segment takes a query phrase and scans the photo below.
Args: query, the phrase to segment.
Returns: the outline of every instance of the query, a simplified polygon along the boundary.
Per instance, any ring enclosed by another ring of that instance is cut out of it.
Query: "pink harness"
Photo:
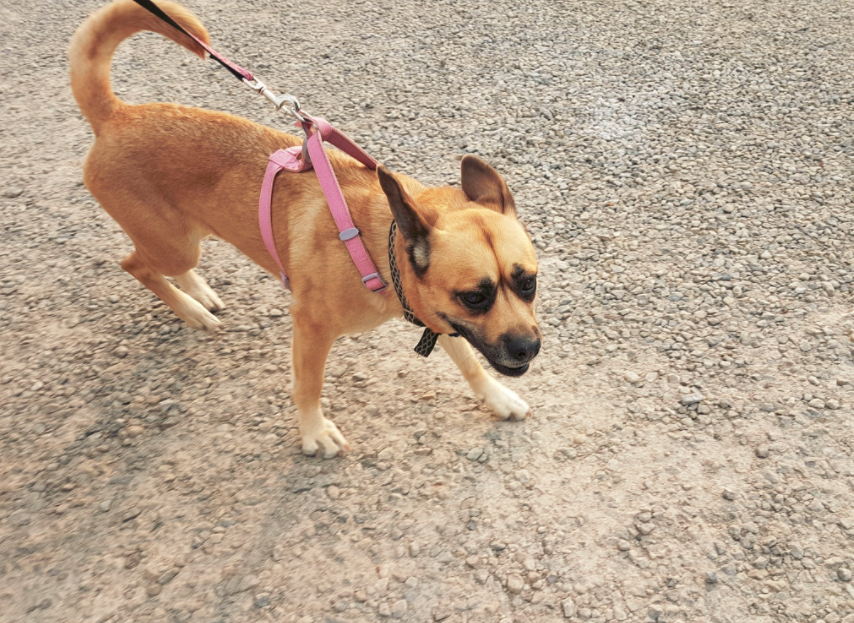
[[[234,76],[273,103],[277,110],[283,110],[296,118],[306,134],[302,147],[294,147],[276,152],[270,156],[263,182],[259,202],[259,223],[264,244],[279,268],[283,285],[290,290],[290,285],[276,248],[272,225],[271,202],[275,177],[280,170],[298,173],[314,168],[339,232],[339,237],[344,243],[362,277],[362,283],[372,292],[383,292],[387,287],[369,254],[353,221],[327,155],[322,146],[323,141],[328,141],[373,171],[378,167],[375,160],[343,134],[336,130],[323,118],[311,116],[301,111],[300,103],[293,95],[277,95],[260,80],[245,69],[228,59],[184,29],[151,0],[133,0],[139,5],[198,43],[218,62]],[[425,326],[409,308],[403,293],[394,255],[394,238],[396,226],[392,220],[389,235],[389,262],[393,283],[407,320],[419,326]],[[415,350],[422,356],[429,356],[439,335],[427,326]]]
[[[376,170],[377,162],[354,142],[332,126],[323,118],[310,116],[301,111],[304,121],[300,122],[307,135],[302,147],[297,146],[275,152],[270,156],[261,189],[259,201],[259,223],[264,244],[280,269],[280,276],[285,287],[290,290],[290,284],[276,248],[272,224],[271,202],[275,177],[282,170],[297,173],[314,169],[342,240],[362,278],[362,282],[371,292],[383,292],[386,286],[361,238],[360,231],[356,228],[328,157],[322,144],[325,140],[372,170]]]

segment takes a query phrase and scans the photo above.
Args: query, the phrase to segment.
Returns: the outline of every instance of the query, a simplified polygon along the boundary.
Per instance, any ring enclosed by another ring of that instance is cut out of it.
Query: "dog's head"
[[[514,200],[505,182],[492,167],[473,156],[465,156],[461,163],[461,191],[448,187],[426,189],[411,197],[402,183],[382,166],[377,172],[402,238],[398,243],[398,259],[405,294],[416,316],[437,333],[458,333],[483,354],[496,370],[505,375],[520,376],[528,370],[529,363],[540,351],[541,335],[535,316],[538,265],[532,242],[517,218]]]

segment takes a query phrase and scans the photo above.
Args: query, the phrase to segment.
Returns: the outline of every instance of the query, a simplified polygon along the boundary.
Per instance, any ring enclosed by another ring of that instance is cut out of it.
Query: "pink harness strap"
[[[279,171],[301,172],[314,168],[339,232],[339,237],[344,243],[362,277],[362,283],[373,292],[383,292],[386,286],[363,242],[359,231],[355,226],[330,162],[322,144],[325,139],[370,169],[376,169],[377,163],[370,155],[323,119],[302,114],[308,121],[302,124],[307,136],[304,147],[293,147],[275,152],[270,157],[262,185],[259,201],[259,223],[264,244],[279,268],[283,285],[290,290],[290,285],[276,248],[272,225],[271,201],[275,177]]]

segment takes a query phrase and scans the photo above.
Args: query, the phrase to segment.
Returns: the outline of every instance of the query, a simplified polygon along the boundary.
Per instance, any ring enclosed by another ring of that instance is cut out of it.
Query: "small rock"
[[[346,599],[337,599],[333,604],[333,609],[338,613],[342,613],[347,610],[350,604]]]
[[[624,373],[624,379],[628,382],[634,384],[640,382],[641,378],[638,374],[632,371],[628,371]]]
[[[254,597],[253,603],[254,607],[258,609],[266,607],[270,605],[270,598],[268,594],[259,594]]]
[[[107,499],[109,500],[105,500],[100,503],[99,507],[102,512],[107,512],[110,510],[112,503],[112,499]]]
[[[483,453],[483,448],[479,447],[472,448],[467,454],[466,457],[469,461],[476,461],[480,458]]]
[[[561,603],[562,610],[565,618],[572,618],[575,613],[575,604],[571,598],[567,597]]]
[[[3,196],[7,198],[16,198],[20,196],[24,191],[20,187],[16,187],[12,186],[7,188],[3,192]]]
[[[655,525],[651,523],[637,523],[636,528],[641,534],[645,536],[651,534],[655,529]]]
[[[769,454],[769,447],[765,446],[756,447],[755,454],[758,458],[768,458]]]
[[[707,572],[706,575],[705,580],[706,584],[715,584],[719,581],[718,580],[716,573],[712,571],[713,572]]]
[[[128,354],[129,353],[128,349],[124,346],[118,346],[113,352],[117,357],[121,358],[125,358]]]
[[[403,617],[407,610],[408,606],[406,599],[400,599],[393,604],[391,610],[391,615],[395,618],[399,619]]]
[[[140,436],[144,433],[144,427],[138,425],[134,425],[126,428],[125,430],[128,437],[133,438]]]
[[[723,493],[722,494],[723,498],[731,501],[736,499],[736,493],[733,491],[729,489],[724,489]]]
[[[394,451],[391,447],[387,447],[380,452],[376,458],[380,461],[391,461],[394,457]]]
[[[841,567],[837,571],[837,575],[839,579],[844,582],[848,582],[852,580],[852,572],[849,568]]]
[[[385,601],[379,604],[378,610],[378,614],[383,617],[390,617],[392,614],[391,608],[389,606]]]
[[[689,394],[681,396],[681,404],[688,406],[700,403],[704,398],[704,396],[698,392],[694,392]]]
[[[436,622],[442,621],[452,616],[453,612],[450,608],[446,607],[438,607],[433,612],[433,621]]]
[[[179,570],[174,568],[169,570],[164,573],[157,579],[157,583],[163,585],[167,584],[173,580],[178,574]]]
[[[507,579],[507,589],[510,593],[515,594],[520,594],[524,587],[524,582],[520,575],[515,574],[511,574]]]

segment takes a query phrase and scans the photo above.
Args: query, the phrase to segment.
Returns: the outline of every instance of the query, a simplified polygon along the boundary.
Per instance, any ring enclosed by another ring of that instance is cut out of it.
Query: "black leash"
[[[253,75],[247,70],[232,62],[205,43],[184,29],[181,25],[176,22],[151,0],[133,0],[139,5],[147,10],[163,21],[187,36],[193,39],[207,51],[211,56],[215,60],[241,81],[246,80],[250,82],[254,80]]]

